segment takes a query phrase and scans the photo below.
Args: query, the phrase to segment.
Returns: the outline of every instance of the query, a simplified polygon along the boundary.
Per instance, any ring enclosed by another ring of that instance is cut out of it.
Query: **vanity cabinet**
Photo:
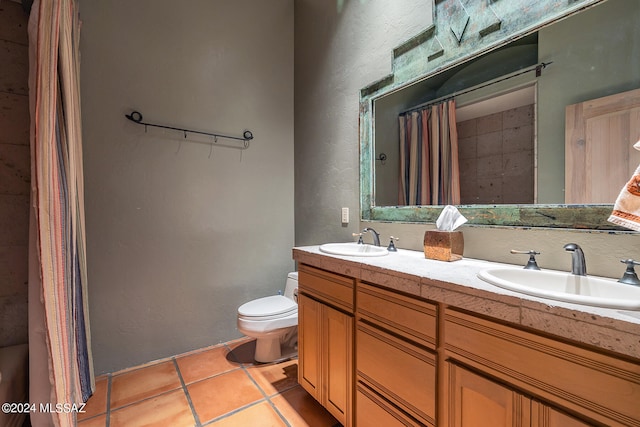
[[[591,350],[453,309],[447,308],[444,312],[444,382],[442,404],[442,425],[455,427],[478,426],[532,426],[565,427],[598,425],[617,426],[640,426],[640,365],[595,350]]]
[[[353,355],[354,319],[353,315],[354,279],[332,273],[301,264],[299,270],[298,307],[299,325],[298,350],[299,354],[298,367],[298,380],[302,387],[324,406],[344,427],[352,426],[353,376]]]
[[[436,425],[436,329],[436,306],[428,302],[387,290],[365,283],[358,283],[356,295],[356,378],[357,382],[356,405],[356,415],[357,425]]]
[[[339,272],[353,271],[353,277],[328,271],[332,265],[323,256],[320,269],[299,262],[299,383],[345,426],[532,427],[581,427],[585,426],[640,427],[640,359],[583,344],[460,308],[465,305],[491,312],[493,302],[459,291],[445,296],[448,302],[425,300],[404,276],[396,283],[414,291],[402,292],[394,289],[396,276],[376,266],[366,273],[381,280],[362,281],[363,267],[341,264]],[[422,287],[429,286],[427,280],[418,278]],[[584,329],[575,333],[593,333]],[[594,341],[600,336],[593,332]]]

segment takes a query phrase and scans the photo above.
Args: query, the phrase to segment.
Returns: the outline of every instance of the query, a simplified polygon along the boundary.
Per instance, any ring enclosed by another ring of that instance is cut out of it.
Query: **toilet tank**
[[[298,285],[298,272],[292,272],[287,275],[284,296],[293,300],[297,300],[294,297],[294,293],[297,293]]]

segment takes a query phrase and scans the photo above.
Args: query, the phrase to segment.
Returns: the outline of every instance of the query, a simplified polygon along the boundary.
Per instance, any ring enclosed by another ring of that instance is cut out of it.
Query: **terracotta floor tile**
[[[247,367],[247,370],[251,376],[262,389],[266,395],[271,396],[296,386],[297,384],[298,366],[297,359],[274,364],[258,365]]]
[[[244,370],[239,369],[210,378],[199,382],[193,383],[187,387],[192,402],[201,422],[205,423],[213,419],[249,404],[265,398],[248,376]]]
[[[212,423],[208,425],[218,427],[237,427],[242,426],[277,427],[286,426],[285,422],[280,417],[269,403],[265,401],[249,407],[234,414]]]
[[[112,375],[110,393],[108,376],[99,377],[96,381],[96,391],[87,404],[86,413],[79,415],[79,427],[106,427],[109,392],[111,399],[109,421],[109,427],[168,426],[195,426],[195,421],[190,406],[181,384],[176,365],[187,387],[190,399],[201,424],[219,427],[252,426],[332,427],[340,425],[328,412],[297,384],[298,359],[272,364],[259,364],[254,362],[255,340],[251,338],[244,338],[232,342],[176,357],[176,362],[170,361],[147,364]]]
[[[181,387],[181,383],[174,365],[173,361],[169,361],[158,364],[127,372],[127,373],[116,375],[112,377],[111,393],[111,410],[171,390],[177,389]]]
[[[106,427],[106,414],[103,414],[98,416],[80,421],[78,423],[78,427]]]
[[[337,420],[330,414],[299,385],[281,394],[272,398],[271,401],[282,415],[283,415],[292,427],[303,427],[307,426],[314,427],[332,427],[339,424]]]
[[[151,427],[155,426],[162,427],[193,427],[195,423],[191,410],[183,390],[177,390],[144,400],[122,408],[110,412],[110,427],[127,427],[140,426]]]
[[[239,364],[228,361],[227,358],[229,351],[226,346],[219,346],[211,349],[181,357],[176,359],[180,372],[185,383],[187,384],[207,378],[235,369],[239,368]]]
[[[87,402],[83,413],[78,413],[78,421],[84,420],[96,416],[96,415],[106,413],[107,409],[107,401],[108,377],[102,376],[96,379],[96,387],[94,392]]]

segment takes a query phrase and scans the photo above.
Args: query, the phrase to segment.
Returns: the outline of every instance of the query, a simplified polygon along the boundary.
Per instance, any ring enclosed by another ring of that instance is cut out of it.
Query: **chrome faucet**
[[[380,246],[380,237],[379,233],[374,230],[373,228],[367,227],[362,230],[362,233],[371,232],[371,233],[373,237],[373,244],[376,246]]]
[[[564,246],[565,250],[572,253],[572,274],[576,275],[585,276],[587,275],[586,267],[586,263],[585,259],[584,254],[580,246],[574,243],[569,243]]]

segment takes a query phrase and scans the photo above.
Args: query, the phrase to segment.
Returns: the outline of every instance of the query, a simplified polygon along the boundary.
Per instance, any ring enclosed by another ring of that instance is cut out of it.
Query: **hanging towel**
[[[609,222],[640,232],[640,164],[628,182],[622,189],[615,203],[613,211],[608,219]],[[640,150],[640,141],[633,145],[636,150]]]

